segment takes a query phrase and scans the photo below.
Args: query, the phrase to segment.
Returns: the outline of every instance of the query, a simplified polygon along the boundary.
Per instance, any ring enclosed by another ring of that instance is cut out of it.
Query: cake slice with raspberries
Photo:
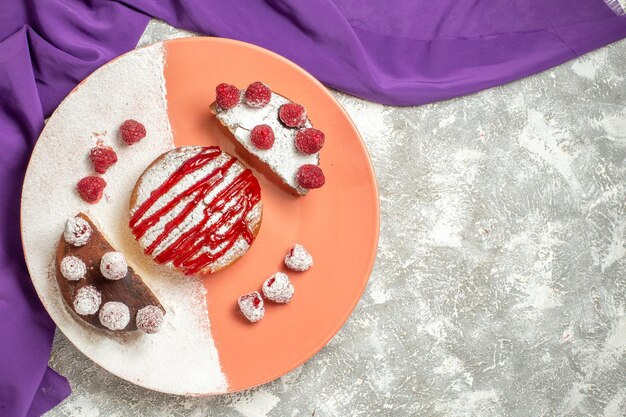
[[[320,151],[324,144],[325,138],[324,133],[314,128],[307,116],[304,107],[270,90],[268,86],[260,82],[253,82],[244,92],[235,86],[223,83],[216,86],[216,101],[210,106],[219,121],[230,130],[233,136],[245,149],[264,163],[281,178],[284,183],[300,195],[305,195],[309,190],[321,187],[326,181],[320,166]]]
[[[166,311],[157,298],[129,264],[123,254],[115,250],[86,214],[80,213],[66,221],[65,228],[57,247],[56,256],[56,279],[62,296],[69,308],[76,316],[92,326],[116,332],[124,332],[138,330],[150,334],[159,332]]]

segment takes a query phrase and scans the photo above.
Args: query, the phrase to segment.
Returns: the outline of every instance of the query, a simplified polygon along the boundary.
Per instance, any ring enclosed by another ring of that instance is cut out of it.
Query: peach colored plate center
[[[261,230],[251,249],[238,263],[204,280],[213,335],[231,391],[248,388],[274,379],[300,365],[322,348],[336,333],[346,320],[360,298],[371,272],[376,252],[379,229],[379,206],[374,174],[367,152],[357,130],[345,112],[322,85],[300,67],[269,51],[245,43],[211,38],[198,38],[167,42],[165,75],[169,116],[176,145],[218,145],[250,166],[261,183],[264,212]],[[326,141],[321,153],[321,165],[326,177],[326,185],[302,198],[290,195],[241,147],[236,147],[227,132],[210,113],[209,105],[215,98],[215,86],[224,81],[242,88],[257,80],[267,84],[275,91],[303,105],[315,127],[325,132]],[[295,296],[289,305],[266,304],[266,317],[256,325],[249,324],[239,315],[234,301],[243,293],[259,289],[263,280],[277,271],[287,271],[295,287]],[[288,272],[281,263],[285,254],[295,242],[303,244],[313,255],[316,266],[304,273]]]

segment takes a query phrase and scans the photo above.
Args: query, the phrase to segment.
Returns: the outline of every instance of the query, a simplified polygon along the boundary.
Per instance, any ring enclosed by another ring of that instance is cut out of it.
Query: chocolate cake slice
[[[127,262],[123,254],[115,250],[86,214],[81,213],[67,220],[64,232],[58,244],[56,255],[56,279],[65,302],[76,316],[95,327],[118,332],[141,330],[147,333],[155,333],[159,331],[165,311],[158,299],[140,277]]]

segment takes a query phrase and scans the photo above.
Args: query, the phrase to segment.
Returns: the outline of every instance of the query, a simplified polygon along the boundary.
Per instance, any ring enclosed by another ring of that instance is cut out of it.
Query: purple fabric
[[[31,151],[47,117],[74,86],[96,68],[118,55],[134,47],[149,18],[120,4],[104,1],[83,2],[74,0],[57,1],[47,0],[0,0],[0,312],[0,417],[38,416],[56,405],[71,392],[66,380],[47,367],[55,326],[40,303],[28,275],[22,252],[19,224],[21,186]]]
[[[277,52],[304,67],[326,85],[370,100],[393,105],[416,105],[466,94],[517,79],[543,70],[626,36],[626,17],[617,15],[601,0],[548,0],[472,1],[444,0],[267,0],[263,1],[183,0],[130,0],[126,3],[177,26],[212,35],[247,41]]]
[[[528,0],[460,2],[456,0],[250,0],[246,1],[202,0],[0,0],[0,245],[0,417],[38,416],[69,395],[68,382],[47,367],[54,327],[35,294],[24,263],[19,232],[19,202],[21,186],[29,155],[48,115],[81,79],[110,59],[133,48],[152,15],[176,26],[207,34],[243,40],[274,50],[301,65],[329,86],[378,102],[400,105],[414,105],[470,93],[540,71],[626,36],[626,17],[616,15],[600,0]]]

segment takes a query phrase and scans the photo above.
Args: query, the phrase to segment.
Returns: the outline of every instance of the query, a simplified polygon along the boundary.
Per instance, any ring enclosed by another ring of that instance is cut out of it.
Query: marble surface
[[[192,416],[476,416],[626,416],[626,132],[626,41],[622,41],[540,74],[507,85],[462,98],[411,108],[386,107],[334,92],[361,131],[372,158],[380,187],[382,223],[377,261],[366,292],[349,321],[327,347],[303,366],[274,382],[246,392],[211,398],[180,398],[147,391],[115,377],[88,360],[59,333],[56,338],[50,365],[71,380],[73,395],[46,416]],[[139,44],[190,35],[152,21]]]

